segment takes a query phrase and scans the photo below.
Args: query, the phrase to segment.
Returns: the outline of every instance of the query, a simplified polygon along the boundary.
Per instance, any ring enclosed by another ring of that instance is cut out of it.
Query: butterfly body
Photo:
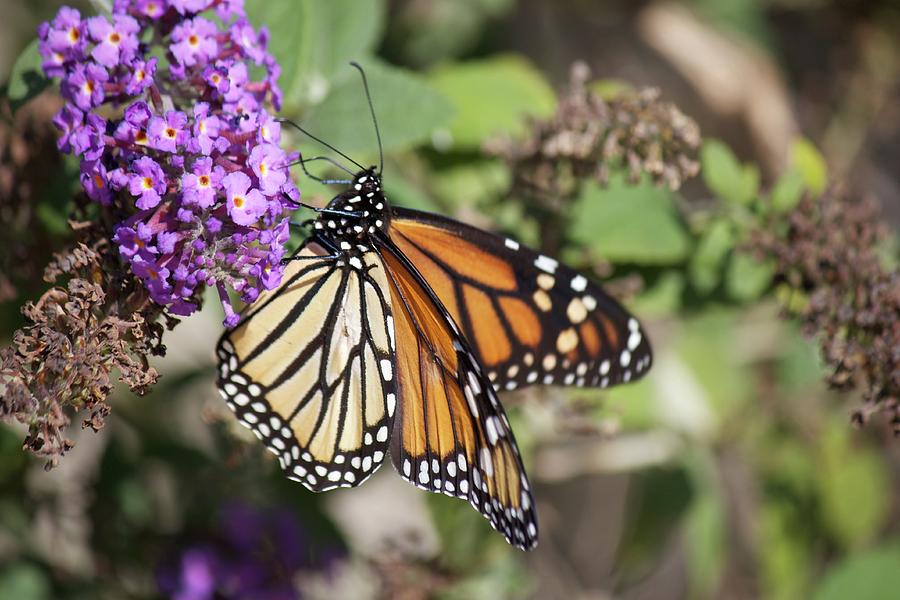
[[[537,520],[531,489],[508,421],[495,391],[541,384],[607,386],[640,378],[650,366],[650,348],[637,321],[593,283],[550,258],[507,239],[437,215],[391,207],[382,191],[380,173],[373,168],[356,173],[348,189],[334,198],[314,221],[310,237],[287,264],[280,288],[264,293],[244,314],[239,325],[224,334],[218,345],[220,391],[242,424],[251,429],[277,457],[286,474],[314,491],[358,485],[373,473],[389,454],[399,475],[417,487],[468,500],[511,543],[527,550],[537,542]]]

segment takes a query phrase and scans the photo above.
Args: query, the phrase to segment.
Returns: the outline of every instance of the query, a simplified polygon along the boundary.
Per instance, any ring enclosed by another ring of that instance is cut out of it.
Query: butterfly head
[[[349,189],[336,197],[327,206],[328,212],[320,217],[315,226],[317,230],[325,232],[334,237],[350,241],[359,241],[379,230],[386,230],[389,222],[390,210],[381,187],[381,179],[377,169],[374,166],[356,173]]]

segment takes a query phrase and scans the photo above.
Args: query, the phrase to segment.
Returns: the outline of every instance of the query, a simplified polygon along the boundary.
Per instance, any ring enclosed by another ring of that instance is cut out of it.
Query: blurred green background
[[[164,377],[148,397],[116,396],[109,426],[98,434],[73,428],[74,450],[51,472],[21,450],[22,429],[0,424],[0,598],[155,598],[196,549],[264,563],[292,543],[305,565],[288,573],[289,586],[304,598],[819,598],[895,599],[900,593],[900,447],[885,419],[854,429],[848,418],[860,399],[827,391],[816,345],[780,316],[769,269],[735,252],[742,206],[756,199],[822,192],[828,180],[842,181],[854,196],[877,198],[894,229],[900,220],[900,10],[894,1],[774,0],[593,1],[589,0],[246,0],[252,22],[270,27],[272,50],[284,68],[285,113],[358,160],[376,157],[375,139],[357,75],[346,63],[354,59],[366,66],[384,138],[387,195],[396,204],[442,212],[542,247],[629,295],[628,305],[647,323],[655,352],[654,370],[640,383],[604,392],[539,388],[504,395],[536,492],[542,531],[538,549],[527,555],[506,545],[466,503],[417,491],[386,468],[361,488],[315,495],[284,479],[273,459],[231,417],[214,388],[212,348],[222,327],[216,301],[167,335],[168,355],[156,365]],[[560,214],[551,240],[526,202],[506,195],[511,172],[481,149],[494,135],[522,136],[529,116],[549,117],[575,60],[588,62],[602,94],[652,85],[700,124],[705,141],[700,154],[702,173],[677,193],[614,176],[606,189],[589,184]],[[0,27],[0,80],[4,80],[39,22],[52,17],[61,2],[3,0]],[[289,544],[268,533],[242,551],[228,531],[236,507],[263,515],[285,510],[300,528]],[[77,171],[62,161],[40,222],[51,245],[65,243],[65,192]],[[20,324],[16,308],[41,290],[37,279],[3,298],[1,340]],[[1,170],[15,169],[15,136],[4,123]],[[298,185],[308,201],[331,192],[301,176]],[[38,98],[37,118],[50,119],[53,93]],[[89,13],[90,2],[70,2]],[[289,145],[314,148],[296,138]]]

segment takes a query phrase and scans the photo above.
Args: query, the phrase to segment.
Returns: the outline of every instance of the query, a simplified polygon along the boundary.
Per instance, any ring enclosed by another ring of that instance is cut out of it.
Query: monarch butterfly
[[[223,335],[217,347],[219,389],[240,422],[251,429],[277,457],[286,475],[313,491],[356,486],[374,473],[389,453],[399,475],[419,488],[466,499],[512,544],[526,550],[537,544],[537,519],[532,493],[511,428],[496,393],[539,383],[603,387],[639,378],[652,362],[649,344],[637,320],[584,276],[514,241],[438,215],[390,206],[381,186],[382,166],[365,168],[338,152],[359,167],[346,189],[319,211],[307,240],[286,263],[282,283],[247,308],[238,325]],[[380,137],[364,72],[354,63],[361,73],[380,145]]]

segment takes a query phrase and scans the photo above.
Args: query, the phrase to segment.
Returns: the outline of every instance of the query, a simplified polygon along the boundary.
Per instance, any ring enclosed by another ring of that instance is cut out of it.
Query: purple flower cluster
[[[158,570],[159,590],[168,597],[183,600],[241,599],[250,598],[261,600],[296,600],[301,597],[297,588],[298,578],[313,572],[328,572],[340,555],[336,550],[329,550],[323,556],[315,557],[307,535],[293,512],[281,510],[263,512],[249,505],[235,504],[226,507],[219,516],[215,535],[206,537],[182,549]]]
[[[225,309],[227,326],[239,320],[229,301],[229,290],[239,293],[243,302],[253,302],[262,291],[279,285],[288,235],[288,216],[300,194],[286,173],[291,158],[280,148],[280,125],[266,109],[267,102],[280,109],[281,93],[276,83],[281,68],[267,51],[268,33],[263,29],[257,32],[246,19],[242,0],[115,0],[111,18],[100,16],[83,18],[77,10],[64,6],[53,20],[39,27],[40,50],[46,75],[61,78],[61,92],[66,102],[53,121],[60,130],[59,149],[81,158],[81,181],[89,198],[111,209],[122,220],[112,235],[122,257],[144,283],[152,299],[175,314],[188,315],[198,308],[198,296],[204,286],[216,286]],[[261,82],[249,79],[249,64],[263,67],[267,75]],[[227,26],[223,29],[204,15],[210,10]]]

